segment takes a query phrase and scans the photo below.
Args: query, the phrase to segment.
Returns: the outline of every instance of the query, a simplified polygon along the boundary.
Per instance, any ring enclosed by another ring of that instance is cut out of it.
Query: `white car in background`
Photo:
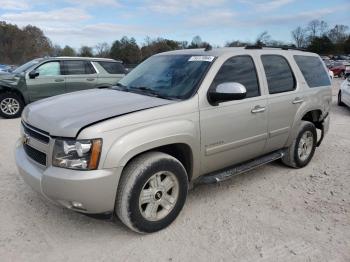
[[[338,104],[339,106],[343,106],[345,105],[350,107],[350,77],[348,77],[341,85],[338,95]]]
[[[334,77],[334,75],[333,70],[332,72],[329,68],[328,71],[328,73],[330,78],[333,79]]]

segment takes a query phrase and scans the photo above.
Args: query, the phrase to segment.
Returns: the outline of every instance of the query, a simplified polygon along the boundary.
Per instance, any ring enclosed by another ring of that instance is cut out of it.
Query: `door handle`
[[[63,82],[65,80],[63,79],[56,79],[53,81],[58,82]]]
[[[301,98],[298,97],[296,98],[291,102],[294,104],[299,104],[304,102],[305,101]]]
[[[88,78],[85,80],[90,81],[94,81],[96,79],[94,78]]]
[[[251,113],[261,113],[265,111],[266,109],[267,108],[257,105],[259,106],[255,106],[251,111]]]

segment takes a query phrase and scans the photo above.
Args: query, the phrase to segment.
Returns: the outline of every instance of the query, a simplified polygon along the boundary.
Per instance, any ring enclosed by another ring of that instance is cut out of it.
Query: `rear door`
[[[32,79],[29,77],[29,73],[26,74],[26,83],[28,90],[30,101],[34,101],[45,98],[65,93],[66,89],[65,88],[65,78],[62,74],[62,66],[61,62],[57,60],[58,61],[51,61],[45,62],[34,69],[39,75]]]
[[[299,90],[297,82],[288,60],[284,56],[277,54],[264,54],[260,56],[264,78],[264,82],[267,87],[269,93],[268,98],[268,140],[265,149],[265,153],[280,149],[284,146],[289,136],[289,133],[297,111],[303,101],[303,97]]]
[[[97,74],[95,70],[90,61],[80,60],[63,60],[64,66],[64,70],[66,85],[66,91],[71,92],[95,88],[97,85]]]
[[[93,63],[96,64],[100,68],[98,78],[99,86],[113,86],[117,84],[125,75],[126,71],[122,63],[121,62],[113,61],[98,61]]]

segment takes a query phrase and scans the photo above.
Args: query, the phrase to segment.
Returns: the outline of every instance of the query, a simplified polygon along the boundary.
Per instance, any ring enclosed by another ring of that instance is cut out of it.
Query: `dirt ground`
[[[108,221],[97,220],[50,204],[23,182],[16,169],[14,161],[14,145],[19,133],[20,119],[10,120],[0,119],[0,261],[284,261],[325,261],[329,262],[350,261],[350,109],[338,107],[336,103],[336,96],[341,80],[335,79],[330,131],[320,148],[316,152],[314,158],[307,167],[297,170],[285,167],[278,162],[273,163],[219,184],[198,186],[191,191],[183,210],[173,224],[163,231],[149,235],[141,235],[131,232],[119,222],[115,224]]]

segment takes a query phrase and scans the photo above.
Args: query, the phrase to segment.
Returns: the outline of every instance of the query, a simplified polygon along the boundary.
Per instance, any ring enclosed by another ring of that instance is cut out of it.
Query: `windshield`
[[[175,55],[158,55],[150,58],[143,62],[122,79],[118,84],[119,88],[122,88],[126,91],[142,93],[148,95],[152,95],[168,99],[185,99],[191,97],[195,92],[200,81],[214,59],[214,57],[210,56]]]
[[[21,73],[26,71],[33,66],[39,63],[42,59],[36,59],[32,60],[20,66],[13,71],[13,73]]]

